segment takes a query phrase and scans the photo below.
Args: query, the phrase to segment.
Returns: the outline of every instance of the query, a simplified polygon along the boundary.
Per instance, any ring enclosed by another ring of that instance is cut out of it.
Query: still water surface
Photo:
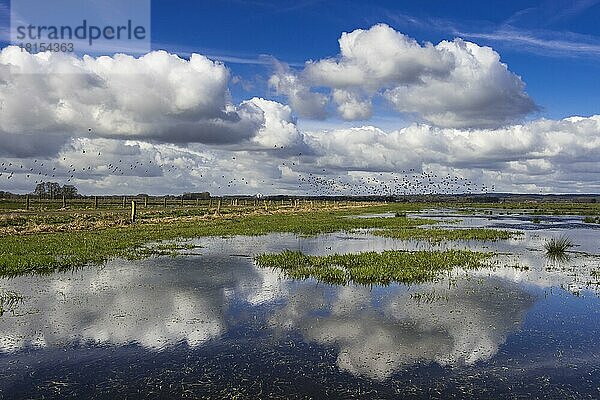
[[[399,241],[362,232],[352,234],[336,233],[308,239],[285,233],[258,237],[202,238],[191,242],[199,246],[184,256],[155,258],[132,262],[114,260],[101,267],[92,267],[46,276],[26,276],[0,280],[0,287],[23,294],[24,302],[0,318],[0,398],[230,397],[257,398],[600,398],[600,292],[592,271],[600,270],[600,228],[582,222],[580,217],[542,217],[542,222],[534,225],[529,215],[459,215],[446,210],[432,210],[419,215],[443,220],[448,227],[484,226],[523,230],[524,236],[498,243],[458,242],[432,244],[415,241]],[[474,271],[454,271],[435,282],[421,285],[359,286],[331,286],[311,280],[289,281],[275,271],[255,267],[252,255],[292,248],[314,254],[430,248],[467,248],[497,251],[508,265],[517,263],[530,269],[503,267]],[[549,262],[540,250],[546,238],[566,233],[578,245],[569,262]]]

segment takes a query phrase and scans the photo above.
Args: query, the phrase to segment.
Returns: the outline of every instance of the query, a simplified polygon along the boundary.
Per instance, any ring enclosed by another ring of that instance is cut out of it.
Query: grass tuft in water
[[[544,248],[546,252],[546,255],[554,259],[564,258],[568,249],[574,246],[572,242],[568,237],[564,236],[554,237],[545,241]]]
[[[277,254],[263,254],[255,257],[256,264],[261,267],[268,267],[282,270],[286,276],[295,279],[314,278],[325,283],[346,285],[350,283],[387,285],[393,282],[398,282],[408,284],[423,283],[436,279],[441,272],[449,271],[455,268],[474,269],[489,266],[485,263],[494,254],[464,250],[424,251],[407,251],[391,250],[379,253],[375,252],[369,252],[354,254],[338,254],[322,256],[316,256],[306,255],[297,251],[287,251]]]
[[[23,297],[19,294],[13,291],[0,289],[0,317],[7,311],[14,312],[16,306],[23,301]]]

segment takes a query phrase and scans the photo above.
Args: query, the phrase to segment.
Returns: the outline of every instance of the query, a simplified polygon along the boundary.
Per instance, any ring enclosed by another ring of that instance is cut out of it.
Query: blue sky
[[[171,1],[151,0],[152,48],[169,50],[187,58],[193,51],[224,61],[230,70],[252,84],[246,91],[241,85],[233,85],[230,90],[238,101],[251,95],[270,96],[266,81],[271,68],[268,57],[273,57],[294,67],[302,65],[305,61],[333,57],[339,53],[338,40],[341,32],[350,32],[358,28],[366,29],[377,23],[384,23],[420,42],[437,42],[459,37],[494,48],[511,70],[523,78],[528,93],[542,109],[531,117],[561,118],[573,115],[593,115],[600,111],[600,44],[600,0],[494,1],[490,2],[472,1],[343,1],[293,0],[273,1],[259,0],[255,1],[233,0],[180,2],[175,5]],[[5,26],[9,24],[9,16],[5,11],[0,19]],[[390,114],[383,106],[374,118]],[[6,0],[1,0],[0,4],[11,4]]]
[[[383,22],[421,42],[428,41],[435,43],[458,36],[496,49],[512,71],[521,76],[527,85],[527,92],[543,108],[539,115],[549,118],[560,118],[572,115],[592,115],[600,111],[600,1],[457,1],[308,1],[239,1],[183,2],[174,7],[172,2],[152,1],[152,31],[154,47],[183,52],[192,51],[222,57],[233,72],[252,81],[263,75],[268,66],[245,65],[232,62],[232,58],[240,58],[247,62],[260,59],[260,55],[268,55],[291,64],[335,56],[339,51],[337,40],[341,33]],[[529,45],[501,33],[509,30],[516,36],[528,37],[548,44]],[[233,88],[234,93],[241,98],[249,95]],[[584,46],[591,47],[587,50],[576,50]],[[553,40],[562,46],[552,46]]]

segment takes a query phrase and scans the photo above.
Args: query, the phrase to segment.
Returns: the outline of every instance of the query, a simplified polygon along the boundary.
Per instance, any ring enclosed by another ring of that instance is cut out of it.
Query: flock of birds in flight
[[[253,178],[241,176],[244,171],[236,170],[229,176],[225,174],[213,175],[216,171],[206,173],[207,167],[203,168],[204,173],[194,175],[208,181],[206,190],[214,189],[232,192],[236,190],[241,194],[247,194],[250,188],[255,185],[263,187],[272,186],[273,192],[277,189],[296,189],[308,195],[380,196],[438,194],[482,194],[494,192],[495,186],[476,183],[469,179],[456,175],[417,171],[413,168],[396,172],[374,172],[366,176],[353,177],[340,175],[337,169],[317,168],[309,162],[304,163],[302,152],[292,158],[278,163],[280,169],[287,168],[293,171],[300,165],[313,172],[294,172],[298,175],[296,184],[288,180],[281,181],[281,187],[276,188],[274,179],[269,182],[264,179],[257,181]],[[130,161],[121,159],[103,163],[102,152],[93,153],[82,148],[80,157],[76,160],[68,160],[66,156],[53,163],[47,160],[29,160],[20,164],[6,161],[0,163],[0,179],[13,179],[17,173],[36,184],[52,180],[61,180],[72,185],[75,181],[98,178],[104,175],[147,176],[156,176],[157,168],[163,171],[157,175],[174,174],[177,180],[177,173],[190,172],[199,168],[194,165],[188,165],[182,168],[173,163],[161,164],[151,161]],[[82,158],[87,158],[86,163],[82,167]],[[278,149],[284,149],[284,146],[274,146]],[[232,163],[237,159],[233,155]],[[223,183],[217,182],[215,178]]]

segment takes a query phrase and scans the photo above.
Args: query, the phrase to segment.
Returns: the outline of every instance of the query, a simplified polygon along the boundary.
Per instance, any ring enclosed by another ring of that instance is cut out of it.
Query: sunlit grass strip
[[[448,240],[468,240],[491,241],[506,240],[522,234],[521,232],[483,228],[453,229],[431,228],[405,228],[403,229],[386,229],[374,232],[375,235],[400,239],[405,240],[425,240],[434,242]]]
[[[379,253],[375,252],[369,252],[354,254],[338,254],[322,256],[312,256],[294,251],[287,251],[277,254],[263,254],[255,257],[256,264],[261,267],[280,269],[290,278],[299,279],[313,278],[326,283],[344,285],[350,283],[387,285],[393,282],[398,282],[408,284],[422,283],[434,280],[442,271],[449,271],[455,268],[475,269],[487,266],[486,261],[494,254],[467,250],[423,251],[405,251],[391,250]]]

